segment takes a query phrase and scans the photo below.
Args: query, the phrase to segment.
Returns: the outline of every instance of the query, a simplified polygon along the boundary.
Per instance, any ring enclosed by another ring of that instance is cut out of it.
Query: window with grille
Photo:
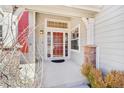
[[[80,43],[79,42],[79,38],[80,40],[79,35],[80,25],[76,26],[71,32],[71,49],[74,50],[79,50]]]
[[[47,27],[57,28],[61,28],[66,29],[68,28],[68,23],[64,22],[59,22],[51,21],[47,21]]]

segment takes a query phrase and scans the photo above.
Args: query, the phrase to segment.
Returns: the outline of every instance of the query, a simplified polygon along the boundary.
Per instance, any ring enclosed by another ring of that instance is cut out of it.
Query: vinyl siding
[[[96,14],[95,23],[95,40],[96,44],[100,49],[100,55],[99,62],[100,60],[99,64],[101,69],[105,72],[107,72],[113,70],[119,70],[124,71],[124,6],[103,6],[102,10],[97,16]]]

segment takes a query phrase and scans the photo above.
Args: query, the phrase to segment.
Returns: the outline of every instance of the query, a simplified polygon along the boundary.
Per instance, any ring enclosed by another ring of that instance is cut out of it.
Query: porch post
[[[82,20],[84,23],[86,27],[87,36],[86,45],[84,47],[84,62],[89,62],[93,63],[94,67],[99,68],[99,67],[98,60],[99,62],[98,58],[98,54],[97,51],[98,53],[97,49],[98,50],[96,45],[95,44],[95,40],[94,36],[95,38],[94,26],[95,22],[94,18],[82,18]]]
[[[29,30],[31,34],[29,38],[29,43],[30,51],[29,49],[30,54],[30,58],[31,60],[29,61],[33,61],[34,64],[35,62],[35,12],[33,11],[29,11]]]
[[[87,31],[87,40],[86,44],[89,45],[94,45],[95,43],[95,41],[94,34],[95,36],[94,31],[94,18],[82,18],[83,21],[86,27]]]

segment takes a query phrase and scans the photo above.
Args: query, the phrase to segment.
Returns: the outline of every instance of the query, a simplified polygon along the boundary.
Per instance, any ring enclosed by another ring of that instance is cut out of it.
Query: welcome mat
[[[66,61],[64,59],[60,59],[58,60],[51,60],[51,62],[58,63],[62,63]]]

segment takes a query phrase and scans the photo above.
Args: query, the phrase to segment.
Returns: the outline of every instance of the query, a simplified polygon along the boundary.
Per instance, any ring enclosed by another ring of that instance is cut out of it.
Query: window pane
[[[72,30],[71,35],[71,49],[78,50],[79,50],[79,28],[80,26],[76,27],[74,27],[76,28]]]
[[[73,49],[78,50],[79,48],[78,44],[78,40],[72,40],[71,43],[71,49]]]

